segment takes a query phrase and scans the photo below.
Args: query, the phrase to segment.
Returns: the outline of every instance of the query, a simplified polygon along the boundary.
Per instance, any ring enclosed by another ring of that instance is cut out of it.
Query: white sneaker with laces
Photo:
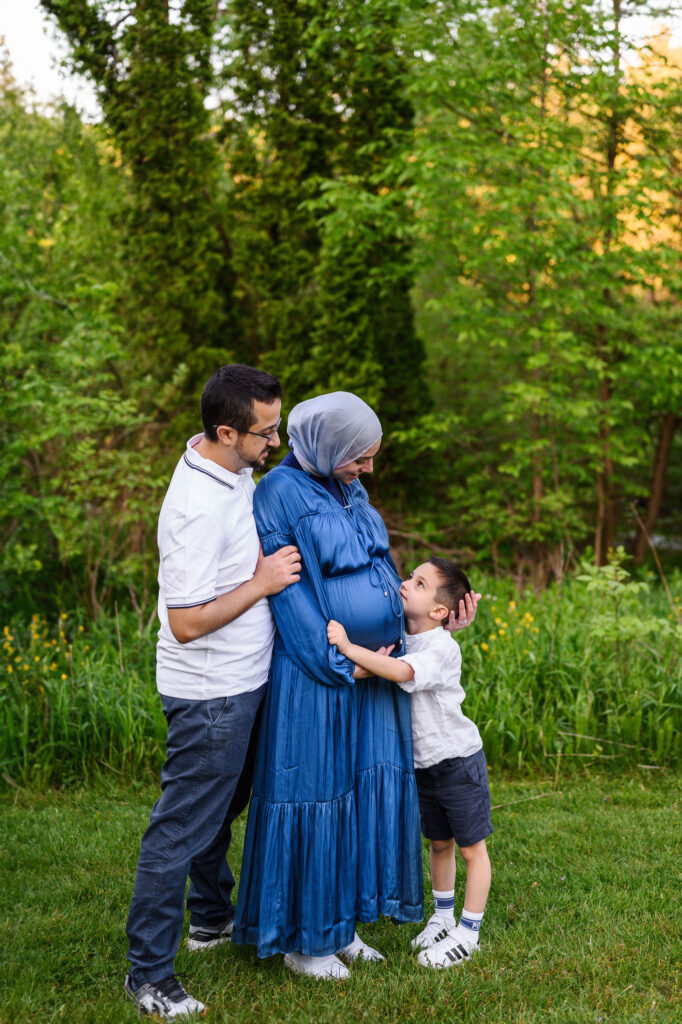
[[[304,955],[298,952],[291,952],[284,955],[284,963],[292,972],[302,975],[319,979],[345,980],[350,977],[350,972],[344,964],[334,955],[315,957]]]
[[[385,960],[384,956],[375,949],[363,942],[355,931],[353,940],[349,945],[339,950],[337,955],[348,963],[354,962],[360,959],[367,961],[372,961],[377,962]]]
[[[435,912],[431,917],[422,931],[412,940],[411,945],[413,949],[425,949],[434,945],[448,936],[456,927],[456,922],[454,918],[445,918]]]
[[[470,958],[479,948],[479,943],[468,937],[462,937],[459,932],[450,932],[447,937],[419,953],[417,960],[420,965],[436,969],[445,969],[457,965]]]
[[[155,983],[146,983],[133,990],[129,975],[125,978],[124,992],[142,1014],[155,1016],[164,1020],[176,1020],[197,1015],[203,1017],[207,1013],[204,1004],[190,996],[173,974]]]

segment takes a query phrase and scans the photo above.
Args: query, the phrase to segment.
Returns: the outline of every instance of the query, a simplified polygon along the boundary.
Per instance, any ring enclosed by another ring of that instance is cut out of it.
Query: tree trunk
[[[668,460],[672,443],[680,418],[669,412],[664,418],[660,429],[651,482],[650,491],[644,522],[639,526],[634,547],[634,564],[641,564],[647,552],[648,540],[654,530],[658,517],[663,497]]]

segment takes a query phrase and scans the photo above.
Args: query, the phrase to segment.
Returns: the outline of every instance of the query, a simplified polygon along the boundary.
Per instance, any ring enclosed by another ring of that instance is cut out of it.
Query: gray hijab
[[[314,397],[295,406],[289,416],[287,425],[290,445],[298,462],[310,474],[325,477],[331,476],[333,470],[353,460],[368,450],[382,435],[382,427],[377,415],[364,401],[354,394],[341,391]]]

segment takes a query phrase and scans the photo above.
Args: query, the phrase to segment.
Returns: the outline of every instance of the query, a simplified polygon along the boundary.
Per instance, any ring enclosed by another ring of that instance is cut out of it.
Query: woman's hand
[[[340,654],[346,654],[350,645],[347,634],[343,626],[335,620],[331,620],[327,626],[327,635],[329,643],[336,646]]]
[[[482,595],[471,591],[465,595],[465,598],[459,602],[458,616],[456,619],[453,612],[451,612],[447,625],[448,632],[453,632],[463,629],[471,625],[476,617],[477,605]]]

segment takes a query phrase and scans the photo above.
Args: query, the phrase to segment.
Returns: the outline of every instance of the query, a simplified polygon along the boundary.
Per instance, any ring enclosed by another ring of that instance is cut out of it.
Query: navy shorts
[[[419,801],[422,831],[425,837],[434,840],[445,840],[454,838],[458,847],[470,846],[484,839],[493,832],[486,760],[482,749],[469,756],[447,759],[431,767],[415,770]]]

